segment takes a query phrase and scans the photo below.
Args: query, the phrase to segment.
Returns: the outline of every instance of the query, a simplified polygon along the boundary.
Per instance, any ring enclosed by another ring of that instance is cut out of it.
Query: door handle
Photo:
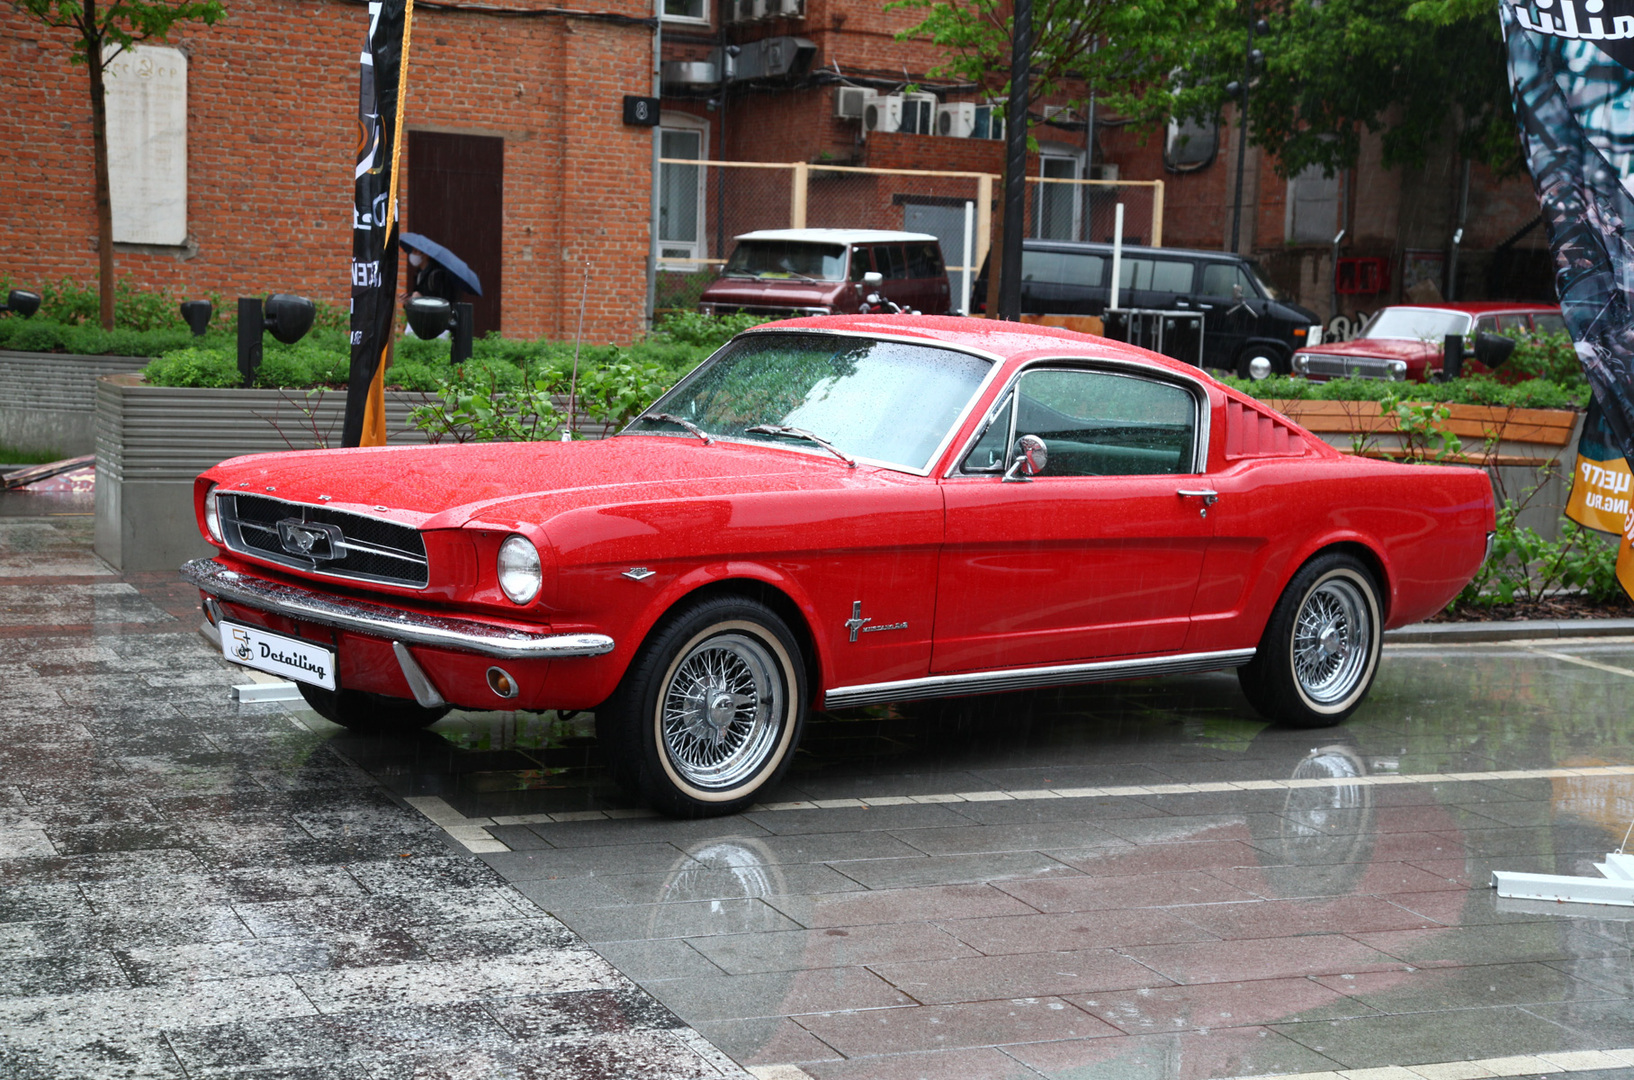
[[[1185,498],[1194,497],[1200,498],[1204,501],[1205,507],[1212,505],[1219,500],[1219,495],[1216,491],[1204,489],[1202,490],[1180,490],[1176,491],[1177,496]]]

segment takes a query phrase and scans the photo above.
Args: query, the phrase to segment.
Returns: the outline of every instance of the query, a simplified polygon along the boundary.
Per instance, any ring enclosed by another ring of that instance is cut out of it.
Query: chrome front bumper
[[[456,650],[495,658],[515,660],[599,656],[614,650],[613,638],[599,634],[533,634],[465,619],[428,615],[330,595],[284,583],[241,574],[210,558],[187,563],[181,569],[181,577],[218,599],[302,621],[375,636],[397,642]]]

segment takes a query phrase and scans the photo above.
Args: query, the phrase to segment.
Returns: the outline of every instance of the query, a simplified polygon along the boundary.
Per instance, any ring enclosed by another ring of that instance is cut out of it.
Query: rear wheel
[[[1316,557],[1297,572],[1274,609],[1253,661],[1238,669],[1239,683],[1254,709],[1268,719],[1294,727],[1321,727],[1337,724],[1353,713],[1365,697],[1376,673],[1382,646],[1382,621],[1378,586],[1369,570],[1353,556],[1335,552]]]
[[[805,722],[808,691],[798,643],[778,615],[760,602],[742,597],[716,597],[682,609],[663,621],[642,647],[612,697],[597,710],[597,729],[613,775],[657,810],[677,817],[699,817],[733,813],[747,806],[787,770]]]
[[[333,691],[303,683],[296,683],[307,704],[322,717],[354,731],[374,733],[406,732],[424,728],[440,719],[450,711],[450,706],[427,708],[412,700],[344,689]]]

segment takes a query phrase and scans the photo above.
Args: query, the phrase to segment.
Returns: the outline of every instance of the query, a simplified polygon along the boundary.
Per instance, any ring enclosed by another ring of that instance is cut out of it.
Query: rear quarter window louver
[[[1225,454],[1227,461],[1250,458],[1302,456],[1308,452],[1303,436],[1284,420],[1272,414],[1228,399],[1226,410]]]

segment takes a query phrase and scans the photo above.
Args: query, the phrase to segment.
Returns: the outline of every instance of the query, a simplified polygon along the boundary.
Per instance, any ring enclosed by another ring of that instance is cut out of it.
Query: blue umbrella
[[[478,276],[468,266],[463,260],[443,246],[418,233],[405,232],[400,235],[400,243],[404,246],[421,252],[441,264],[475,295],[482,296],[482,290]]]

